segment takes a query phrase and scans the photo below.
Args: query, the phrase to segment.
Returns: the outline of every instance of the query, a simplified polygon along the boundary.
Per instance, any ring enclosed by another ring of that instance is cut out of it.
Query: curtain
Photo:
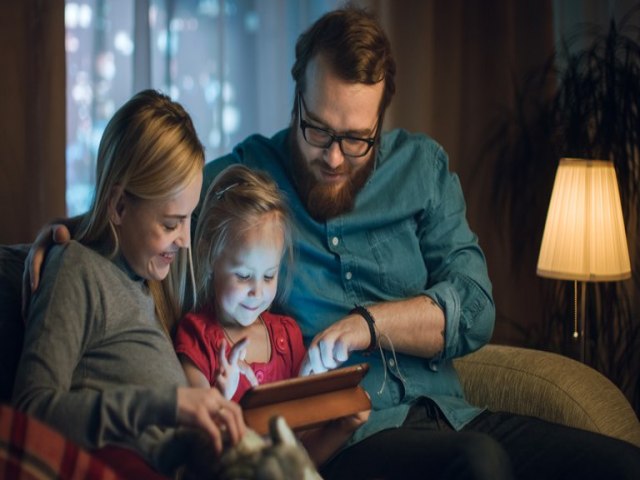
[[[336,0],[269,0],[137,0],[67,0],[66,24],[68,65],[67,78],[68,119],[67,154],[67,203],[69,214],[82,213],[88,206],[93,190],[96,151],[103,129],[114,111],[134,93],[145,88],[159,89],[184,105],[191,115],[209,160],[228,152],[240,141],[252,133],[272,134],[288,125],[293,94],[293,83],[289,74],[294,55],[296,37],[320,15],[336,6]]]
[[[0,77],[0,219],[0,243],[18,243],[31,241],[42,224],[51,219],[65,215],[64,193],[65,189],[64,165],[65,141],[64,67],[65,63],[64,40],[64,0],[23,0],[18,2],[0,1],[0,63],[3,73]]]

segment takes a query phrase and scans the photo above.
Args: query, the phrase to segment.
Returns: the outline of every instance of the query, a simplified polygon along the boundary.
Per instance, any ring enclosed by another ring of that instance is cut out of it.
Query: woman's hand
[[[256,386],[258,382],[252,369],[244,360],[246,354],[248,343],[248,338],[244,338],[232,346],[228,358],[226,355],[226,340],[222,340],[218,356],[219,373],[216,377],[216,386],[223,394],[226,399],[231,399],[234,395],[238,387],[240,374],[244,374],[248,379],[251,385]]]
[[[207,432],[211,436],[217,455],[222,452],[224,443],[228,441],[232,445],[236,445],[245,433],[246,429],[241,409],[239,405],[224,398],[216,388],[199,388],[179,387],[177,398],[177,421],[178,425],[200,428]]]

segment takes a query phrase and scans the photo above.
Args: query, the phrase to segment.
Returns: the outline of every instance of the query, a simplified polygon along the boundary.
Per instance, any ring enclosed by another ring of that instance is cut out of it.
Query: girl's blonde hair
[[[284,242],[282,267],[286,265],[286,276],[278,293],[279,298],[283,298],[288,290],[293,254],[291,221],[287,204],[280,190],[268,174],[239,165],[231,165],[217,175],[209,189],[199,214],[194,243],[196,271],[197,306],[201,309],[210,306],[210,295],[213,283],[214,267],[229,245],[240,240],[244,232],[261,224],[265,214],[271,214],[282,230]]]
[[[84,244],[94,246],[111,258],[119,253],[118,236],[109,216],[109,206],[112,196],[119,191],[144,200],[165,200],[177,194],[191,182],[195,175],[202,172],[204,165],[204,149],[198,138],[190,116],[179,103],[173,101],[167,96],[154,90],[144,90],[135,95],[117,111],[106,126],[99,145],[96,172],[96,190],[90,209],[84,216],[80,224],[76,239]],[[148,282],[155,298],[159,317],[169,331],[179,316],[185,302],[186,274],[189,252],[182,251],[169,276],[162,282]]]

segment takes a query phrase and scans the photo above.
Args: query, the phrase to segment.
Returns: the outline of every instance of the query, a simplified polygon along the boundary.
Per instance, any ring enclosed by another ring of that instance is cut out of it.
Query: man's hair
[[[395,76],[396,68],[389,41],[376,17],[364,10],[353,7],[330,11],[320,18],[298,38],[295,51],[296,59],[291,71],[296,87],[296,93],[306,93],[305,74],[309,61],[317,55],[322,54],[332,67],[335,73],[343,79],[352,83],[374,84],[384,80],[385,84],[383,94],[379,108],[379,114],[382,119],[395,91]]]

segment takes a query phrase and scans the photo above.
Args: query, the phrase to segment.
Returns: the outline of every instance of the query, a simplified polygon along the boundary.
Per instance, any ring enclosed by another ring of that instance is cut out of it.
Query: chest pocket
[[[393,225],[370,231],[367,236],[370,248],[375,262],[380,285],[384,286],[385,293],[393,297],[405,297],[409,295],[414,295],[424,290],[427,280],[427,273],[417,236],[415,223],[411,218]]]

